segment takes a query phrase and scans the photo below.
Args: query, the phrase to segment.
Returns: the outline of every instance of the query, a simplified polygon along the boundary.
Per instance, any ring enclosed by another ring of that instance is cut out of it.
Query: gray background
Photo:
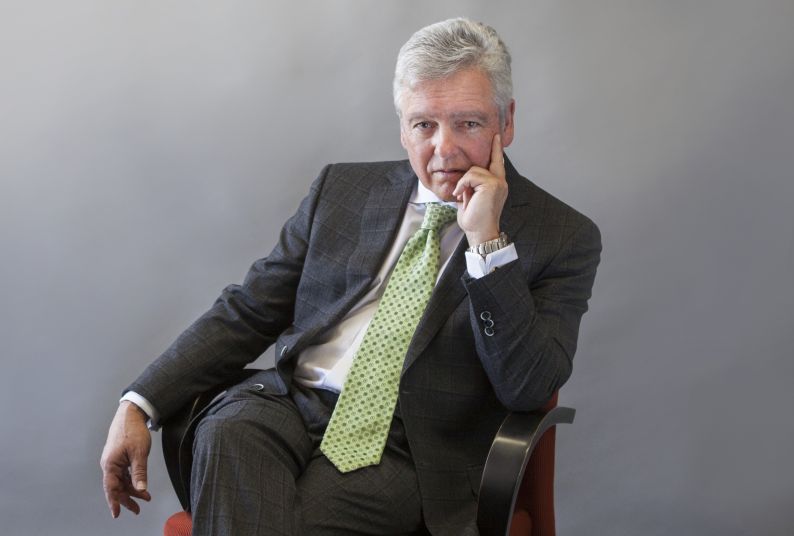
[[[792,304],[794,259],[794,1],[598,1],[446,2],[62,1],[1,0],[0,17],[0,337],[3,363],[0,382],[0,530],[4,535],[158,534],[163,520],[178,506],[166,479],[156,435],[149,482],[155,501],[140,516],[111,520],[101,494],[98,458],[120,390],[231,282],[240,281],[250,262],[270,250],[283,220],[290,215],[323,164],[334,161],[402,158],[389,85],[396,51],[414,29],[462,13],[497,27],[513,52],[517,110],[516,142],[507,151],[520,170],[594,219],[603,230],[605,250],[572,379],[561,394],[564,403],[577,407],[577,422],[559,432],[557,495],[559,532],[563,535],[794,535]]]

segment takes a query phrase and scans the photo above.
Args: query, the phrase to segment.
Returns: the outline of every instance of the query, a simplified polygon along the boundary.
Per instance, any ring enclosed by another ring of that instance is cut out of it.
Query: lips
[[[441,169],[432,171],[433,175],[444,178],[452,178],[457,176],[461,176],[466,172],[458,169]]]

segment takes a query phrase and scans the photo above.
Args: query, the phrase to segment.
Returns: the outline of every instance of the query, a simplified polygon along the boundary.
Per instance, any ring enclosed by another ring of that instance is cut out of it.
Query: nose
[[[442,159],[445,160],[455,155],[459,148],[454,129],[444,125],[440,125],[435,134],[434,138],[435,155]]]

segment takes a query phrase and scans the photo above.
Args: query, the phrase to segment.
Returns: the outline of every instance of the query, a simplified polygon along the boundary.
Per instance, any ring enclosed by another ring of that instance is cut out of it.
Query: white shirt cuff
[[[119,402],[126,401],[130,401],[141,409],[149,418],[147,425],[149,429],[155,431],[159,429],[159,413],[149,401],[134,391],[129,391],[123,395]]]
[[[503,248],[488,254],[483,258],[480,254],[469,252],[465,253],[467,267],[467,271],[470,277],[478,279],[492,272],[498,268],[518,259],[517,252],[513,243]]]

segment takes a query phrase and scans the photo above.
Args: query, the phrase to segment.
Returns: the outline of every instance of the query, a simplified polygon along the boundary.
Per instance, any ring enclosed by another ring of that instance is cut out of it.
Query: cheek
[[[418,163],[426,164],[431,158],[434,150],[430,144],[417,142],[416,141],[412,142],[409,141],[407,148],[410,156],[410,159]]]
[[[487,168],[490,161],[492,139],[493,141],[493,135],[489,136],[481,136],[467,144],[466,153],[470,161],[475,165]]]

